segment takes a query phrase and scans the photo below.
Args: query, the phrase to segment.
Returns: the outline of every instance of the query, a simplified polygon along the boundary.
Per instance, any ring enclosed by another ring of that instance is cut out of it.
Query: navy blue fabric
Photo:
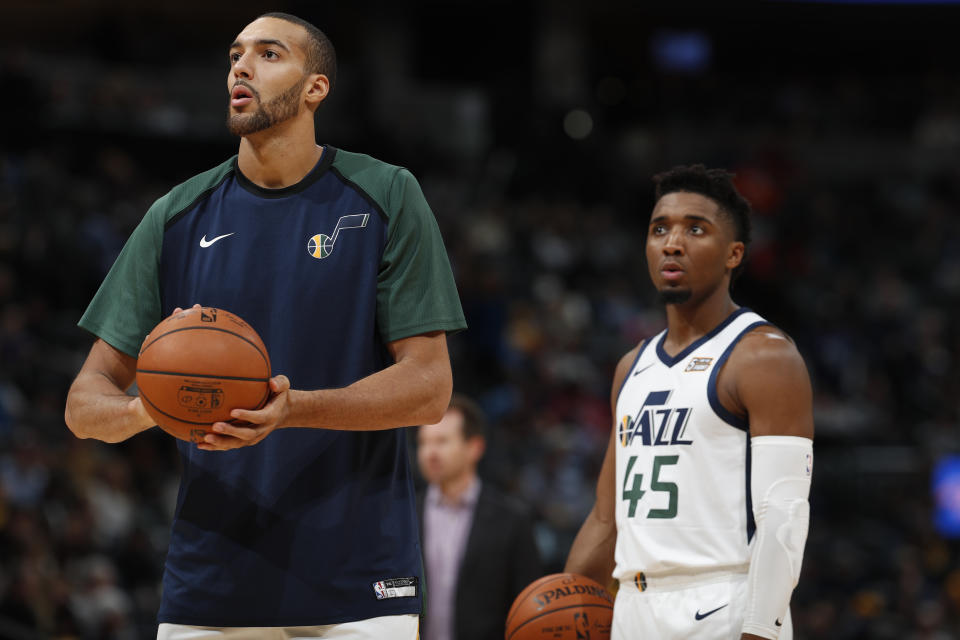
[[[163,580],[163,598],[158,617],[161,622],[216,626],[293,626],[326,624],[420,611],[420,596],[377,600],[372,583],[389,578],[422,577],[414,494],[404,430],[353,432],[293,428],[275,431],[257,446],[229,452],[206,452],[178,440],[184,466]],[[328,168],[334,152],[328,148],[321,163],[296,188],[269,193],[259,192],[234,172],[212,191],[166,225],[161,256],[161,298],[164,315],[196,303],[230,310],[253,326],[267,345],[274,374],[286,374],[296,389],[340,388],[387,366],[390,360],[376,326],[377,273],[386,238],[386,220],[360,192]],[[368,213],[366,227],[341,230],[328,256],[318,259],[308,251],[308,241],[319,233],[331,236],[341,216]],[[199,242],[230,234],[203,248]]]
[[[682,361],[691,353],[717,335],[739,316],[752,310],[745,307],[741,307],[733,312],[722,322],[706,334],[689,345],[676,355],[672,356],[668,354],[663,346],[668,336],[668,332],[663,334],[662,338],[657,344],[656,351],[660,359],[666,366],[671,367]]]
[[[762,320],[750,324],[739,333],[729,344],[712,368],[707,388],[708,400],[716,415],[733,427],[749,432],[749,417],[740,417],[734,414],[725,407],[720,400],[717,389],[717,383],[720,372],[736,346],[745,335],[758,327],[771,324],[766,321]],[[730,322],[726,322],[721,326],[726,326]]]

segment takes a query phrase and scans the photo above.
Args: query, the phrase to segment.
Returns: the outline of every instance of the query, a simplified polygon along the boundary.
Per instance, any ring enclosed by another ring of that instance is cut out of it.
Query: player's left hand
[[[290,381],[285,375],[278,375],[270,379],[269,384],[273,396],[263,408],[258,410],[249,410],[235,409],[231,411],[231,418],[249,423],[242,426],[219,421],[212,425],[213,433],[207,434],[202,442],[197,445],[199,449],[210,451],[224,451],[257,444],[277,428],[284,425],[289,413],[289,399]]]

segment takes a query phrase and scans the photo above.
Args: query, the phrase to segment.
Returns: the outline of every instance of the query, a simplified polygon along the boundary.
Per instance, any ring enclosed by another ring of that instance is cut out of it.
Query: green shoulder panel
[[[378,209],[378,213],[386,218],[387,238],[379,268],[377,296],[377,322],[382,337],[386,342],[433,331],[456,331],[467,328],[449,261],[436,220],[416,179],[407,169],[387,164],[365,155],[347,152],[337,149],[332,168],[342,179],[361,191]]]
[[[159,272],[164,230],[168,222],[208,194],[233,171],[234,157],[218,166],[196,176],[175,187],[152,205],[131,235],[78,324],[124,353],[136,357],[145,336],[162,318],[160,295]]]

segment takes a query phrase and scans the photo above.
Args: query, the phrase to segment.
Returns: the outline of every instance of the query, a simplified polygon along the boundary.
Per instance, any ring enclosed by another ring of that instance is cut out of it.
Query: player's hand
[[[224,451],[257,444],[277,428],[284,425],[289,414],[289,399],[290,381],[285,375],[279,375],[270,379],[269,385],[274,397],[260,410],[249,410],[235,409],[231,411],[231,417],[251,424],[241,426],[218,421],[211,426],[215,433],[205,435],[203,442],[197,444],[201,450],[216,451]]]
[[[176,307],[171,314],[171,316],[175,315],[183,311],[183,308],[179,307]],[[203,307],[199,304],[195,304],[190,308],[193,309],[200,309]]]

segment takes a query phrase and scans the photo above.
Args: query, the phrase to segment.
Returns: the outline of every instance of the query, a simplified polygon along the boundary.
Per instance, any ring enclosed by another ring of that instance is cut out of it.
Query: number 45
[[[653,461],[652,478],[650,484],[650,491],[657,492],[667,492],[669,496],[669,502],[666,509],[650,509],[647,514],[647,519],[670,519],[676,517],[678,502],[678,488],[675,482],[660,481],[659,476],[662,467],[677,464],[679,455],[656,456]],[[635,517],[638,504],[646,491],[642,489],[643,473],[637,473],[633,475],[632,485],[628,490],[627,485],[638,456],[631,456],[628,461],[623,484],[623,499],[629,502],[628,511],[628,517]]]

